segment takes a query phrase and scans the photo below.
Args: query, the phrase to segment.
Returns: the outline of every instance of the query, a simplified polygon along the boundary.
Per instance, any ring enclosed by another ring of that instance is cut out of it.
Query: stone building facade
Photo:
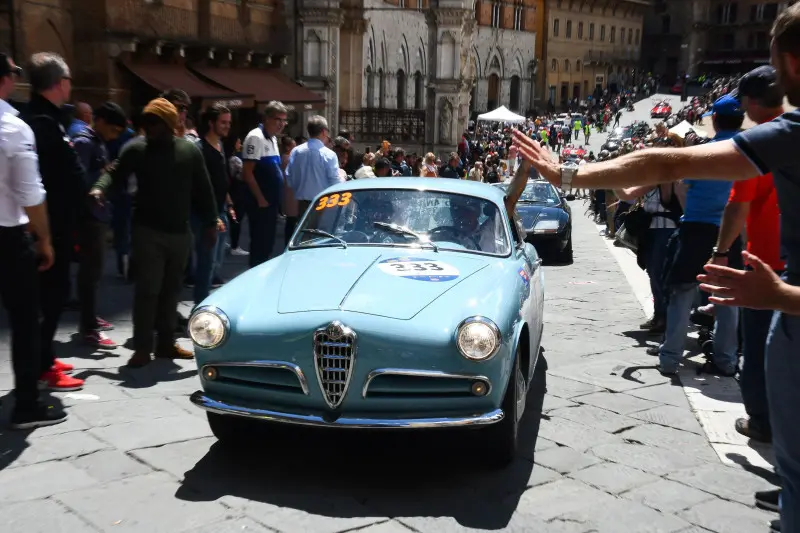
[[[612,92],[621,90],[633,81],[641,57],[642,31],[644,16],[653,5],[649,0],[547,0],[547,55],[546,59],[548,103],[557,108],[563,108],[569,101],[581,100],[607,89]]]
[[[325,95],[327,117],[337,126],[351,131],[360,143],[376,145],[384,139],[413,151],[448,151],[454,148],[466,126],[470,114],[503,105],[524,112],[532,107],[532,64],[536,48],[534,26],[536,19],[535,0],[520,0],[514,4],[477,0],[439,0],[432,3],[427,0],[294,0],[298,4],[297,48],[303,52],[297,56],[297,77],[304,85]]]

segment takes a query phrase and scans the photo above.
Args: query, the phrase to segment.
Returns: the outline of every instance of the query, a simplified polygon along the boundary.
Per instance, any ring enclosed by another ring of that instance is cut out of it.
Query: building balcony
[[[359,139],[375,139],[388,140],[392,142],[404,142],[415,141],[422,142],[425,138],[425,110],[372,109],[368,108],[360,110],[340,110],[339,121],[340,128],[347,129]]]

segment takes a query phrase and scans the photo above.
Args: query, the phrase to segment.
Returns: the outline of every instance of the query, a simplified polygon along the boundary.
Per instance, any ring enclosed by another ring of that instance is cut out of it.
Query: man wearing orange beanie
[[[136,175],[138,188],[133,223],[132,248],[136,262],[133,325],[134,354],[128,363],[129,367],[140,367],[150,363],[153,350],[153,330],[157,333],[155,358],[190,359],[194,355],[175,344],[174,333],[176,328],[177,308],[185,268],[192,244],[189,221],[191,211],[201,217],[208,246],[213,246],[216,239],[217,213],[214,194],[201,152],[191,141],[173,135],[179,121],[178,109],[166,99],[156,98],[144,108],[142,119],[145,136],[126,145],[115,164],[98,180],[90,194],[102,203],[106,189],[122,185],[132,173]]]

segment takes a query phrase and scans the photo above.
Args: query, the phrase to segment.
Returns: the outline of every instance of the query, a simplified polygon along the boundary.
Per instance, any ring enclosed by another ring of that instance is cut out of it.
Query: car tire
[[[493,425],[488,429],[489,435],[487,446],[486,456],[490,465],[498,468],[502,468],[510,464],[517,457],[520,416],[520,402],[524,402],[526,389],[525,378],[522,374],[520,359],[522,354],[520,345],[516,351],[514,364],[505,393],[501,407],[505,416],[501,421]]]
[[[207,412],[207,417],[210,428],[213,434],[223,446],[238,446],[243,444],[248,433],[248,429],[252,423],[238,416],[223,415]]]
[[[573,245],[572,241],[571,230],[570,231],[570,235],[566,244],[563,250],[558,253],[557,259],[559,263],[569,264],[573,262],[573,256],[574,258],[573,249]]]

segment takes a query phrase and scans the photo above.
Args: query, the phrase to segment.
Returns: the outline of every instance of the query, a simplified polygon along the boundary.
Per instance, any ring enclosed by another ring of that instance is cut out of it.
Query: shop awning
[[[291,80],[276,69],[229,68],[193,66],[192,70],[201,76],[236,93],[253,94],[257,103],[264,103],[274,100],[280,101],[291,108],[298,111],[323,108],[326,100],[321,96]]]
[[[123,63],[126,68],[145,83],[160,91],[172,88],[178,88],[186,91],[191,98],[204,98],[204,106],[208,101],[249,100],[251,106],[239,106],[243,107],[251,107],[253,101],[252,94],[244,93],[237,93],[227,88],[210,83],[202,79],[184,67],[179,65],[149,64]]]

